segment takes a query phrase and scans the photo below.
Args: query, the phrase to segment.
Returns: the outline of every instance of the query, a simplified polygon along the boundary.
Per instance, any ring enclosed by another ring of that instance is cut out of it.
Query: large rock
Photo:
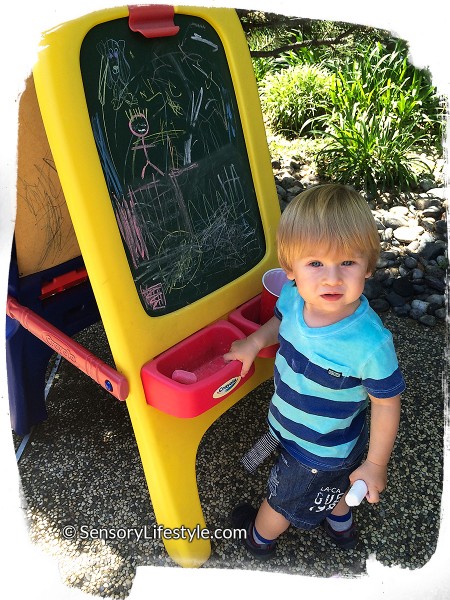
[[[414,241],[422,234],[424,230],[422,226],[400,226],[394,230],[393,234],[395,239],[401,242],[409,244]]]

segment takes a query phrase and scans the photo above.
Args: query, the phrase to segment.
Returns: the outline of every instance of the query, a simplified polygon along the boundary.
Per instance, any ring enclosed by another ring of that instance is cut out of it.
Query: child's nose
[[[338,266],[331,266],[326,269],[325,278],[325,283],[328,285],[337,285],[341,283],[342,283],[342,278],[340,270]]]

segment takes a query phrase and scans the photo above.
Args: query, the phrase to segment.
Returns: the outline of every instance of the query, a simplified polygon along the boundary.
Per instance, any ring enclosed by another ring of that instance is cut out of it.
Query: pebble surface
[[[23,510],[32,543],[57,561],[62,583],[101,598],[126,598],[130,592],[138,565],[179,568],[167,554],[161,541],[137,539],[82,540],[78,534],[72,539],[64,539],[63,529],[71,525],[79,533],[82,527],[118,529],[132,527],[150,527],[156,523],[126,405],[117,401],[64,360],[48,396],[49,419],[36,427],[19,463],[23,500]],[[444,323],[439,323],[433,328],[425,328],[412,319],[401,319],[391,312],[381,316],[392,333],[407,386],[402,398],[401,426],[390,464],[388,485],[379,504],[371,505],[364,501],[354,512],[360,531],[360,546],[347,552],[335,548],[320,529],[306,532],[291,528],[280,538],[276,558],[263,564],[252,558],[237,541],[217,540],[212,543],[212,556],[201,568],[253,570],[319,577],[359,578],[366,575],[366,562],[373,554],[382,565],[410,570],[423,568],[434,554],[439,532],[443,475],[444,405],[443,374],[446,362]],[[237,503],[247,500],[257,506],[263,498],[271,461],[269,457],[252,476],[241,465],[240,458],[266,430],[266,417],[273,386],[270,379],[254,390],[214,422],[201,441],[197,458],[198,487],[207,526],[211,529],[230,527],[228,515]],[[108,361],[108,345],[100,323],[77,335],[77,340],[103,359]]]
[[[444,199],[440,191],[418,193],[397,209],[390,203],[371,205],[385,246],[375,275],[370,281],[369,298],[392,333],[407,387],[402,397],[401,424],[390,465],[388,486],[379,505],[362,504],[354,510],[360,533],[360,545],[347,553],[334,547],[321,530],[306,532],[290,528],[280,539],[276,558],[263,564],[250,557],[238,542],[231,540],[214,540],[211,556],[201,569],[239,569],[322,577],[360,578],[366,575],[368,556],[374,556],[381,564],[406,570],[422,569],[435,552],[439,531],[443,469],[446,393],[443,374],[447,367],[444,280],[446,264]],[[18,465],[21,481],[23,510],[32,543],[56,560],[63,584],[100,598],[128,598],[138,565],[176,567],[159,540],[66,538],[62,534],[65,527],[113,528],[142,527],[156,524],[126,404],[117,401],[68,363],[62,361],[47,400],[49,419],[35,428]],[[241,457],[266,430],[266,417],[273,386],[271,379],[258,387],[212,424],[200,443],[197,458],[198,488],[208,528],[229,528],[228,514],[238,502],[248,501],[258,506],[264,496],[271,459],[264,462],[253,476],[246,472],[240,464]],[[111,362],[107,340],[100,322],[76,336],[77,340],[106,362]],[[296,179],[285,191],[306,186]],[[278,187],[282,185],[278,169],[274,169]],[[12,434],[17,448],[21,439]]]

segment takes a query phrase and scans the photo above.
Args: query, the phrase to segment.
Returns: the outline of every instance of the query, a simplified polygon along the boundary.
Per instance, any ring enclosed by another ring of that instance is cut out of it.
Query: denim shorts
[[[312,529],[318,526],[331,512],[348,489],[350,485],[349,475],[362,463],[364,452],[357,454],[352,464],[335,471],[323,471],[304,465],[284,450],[281,450],[277,461],[272,468],[267,485],[267,501],[272,508],[289,520],[291,524],[300,529]]]

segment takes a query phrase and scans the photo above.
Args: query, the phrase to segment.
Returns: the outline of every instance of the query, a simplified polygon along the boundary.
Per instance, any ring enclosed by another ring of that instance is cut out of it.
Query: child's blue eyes
[[[309,266],[313,267],[317,267],[324,266],[322,265],[324,264],[319,261],[312,261],[309,263]],[[349,260],[345,261],[344,261],[340,264],[343,266],[350,266],[356,263],[353,262],[355,261]]]

